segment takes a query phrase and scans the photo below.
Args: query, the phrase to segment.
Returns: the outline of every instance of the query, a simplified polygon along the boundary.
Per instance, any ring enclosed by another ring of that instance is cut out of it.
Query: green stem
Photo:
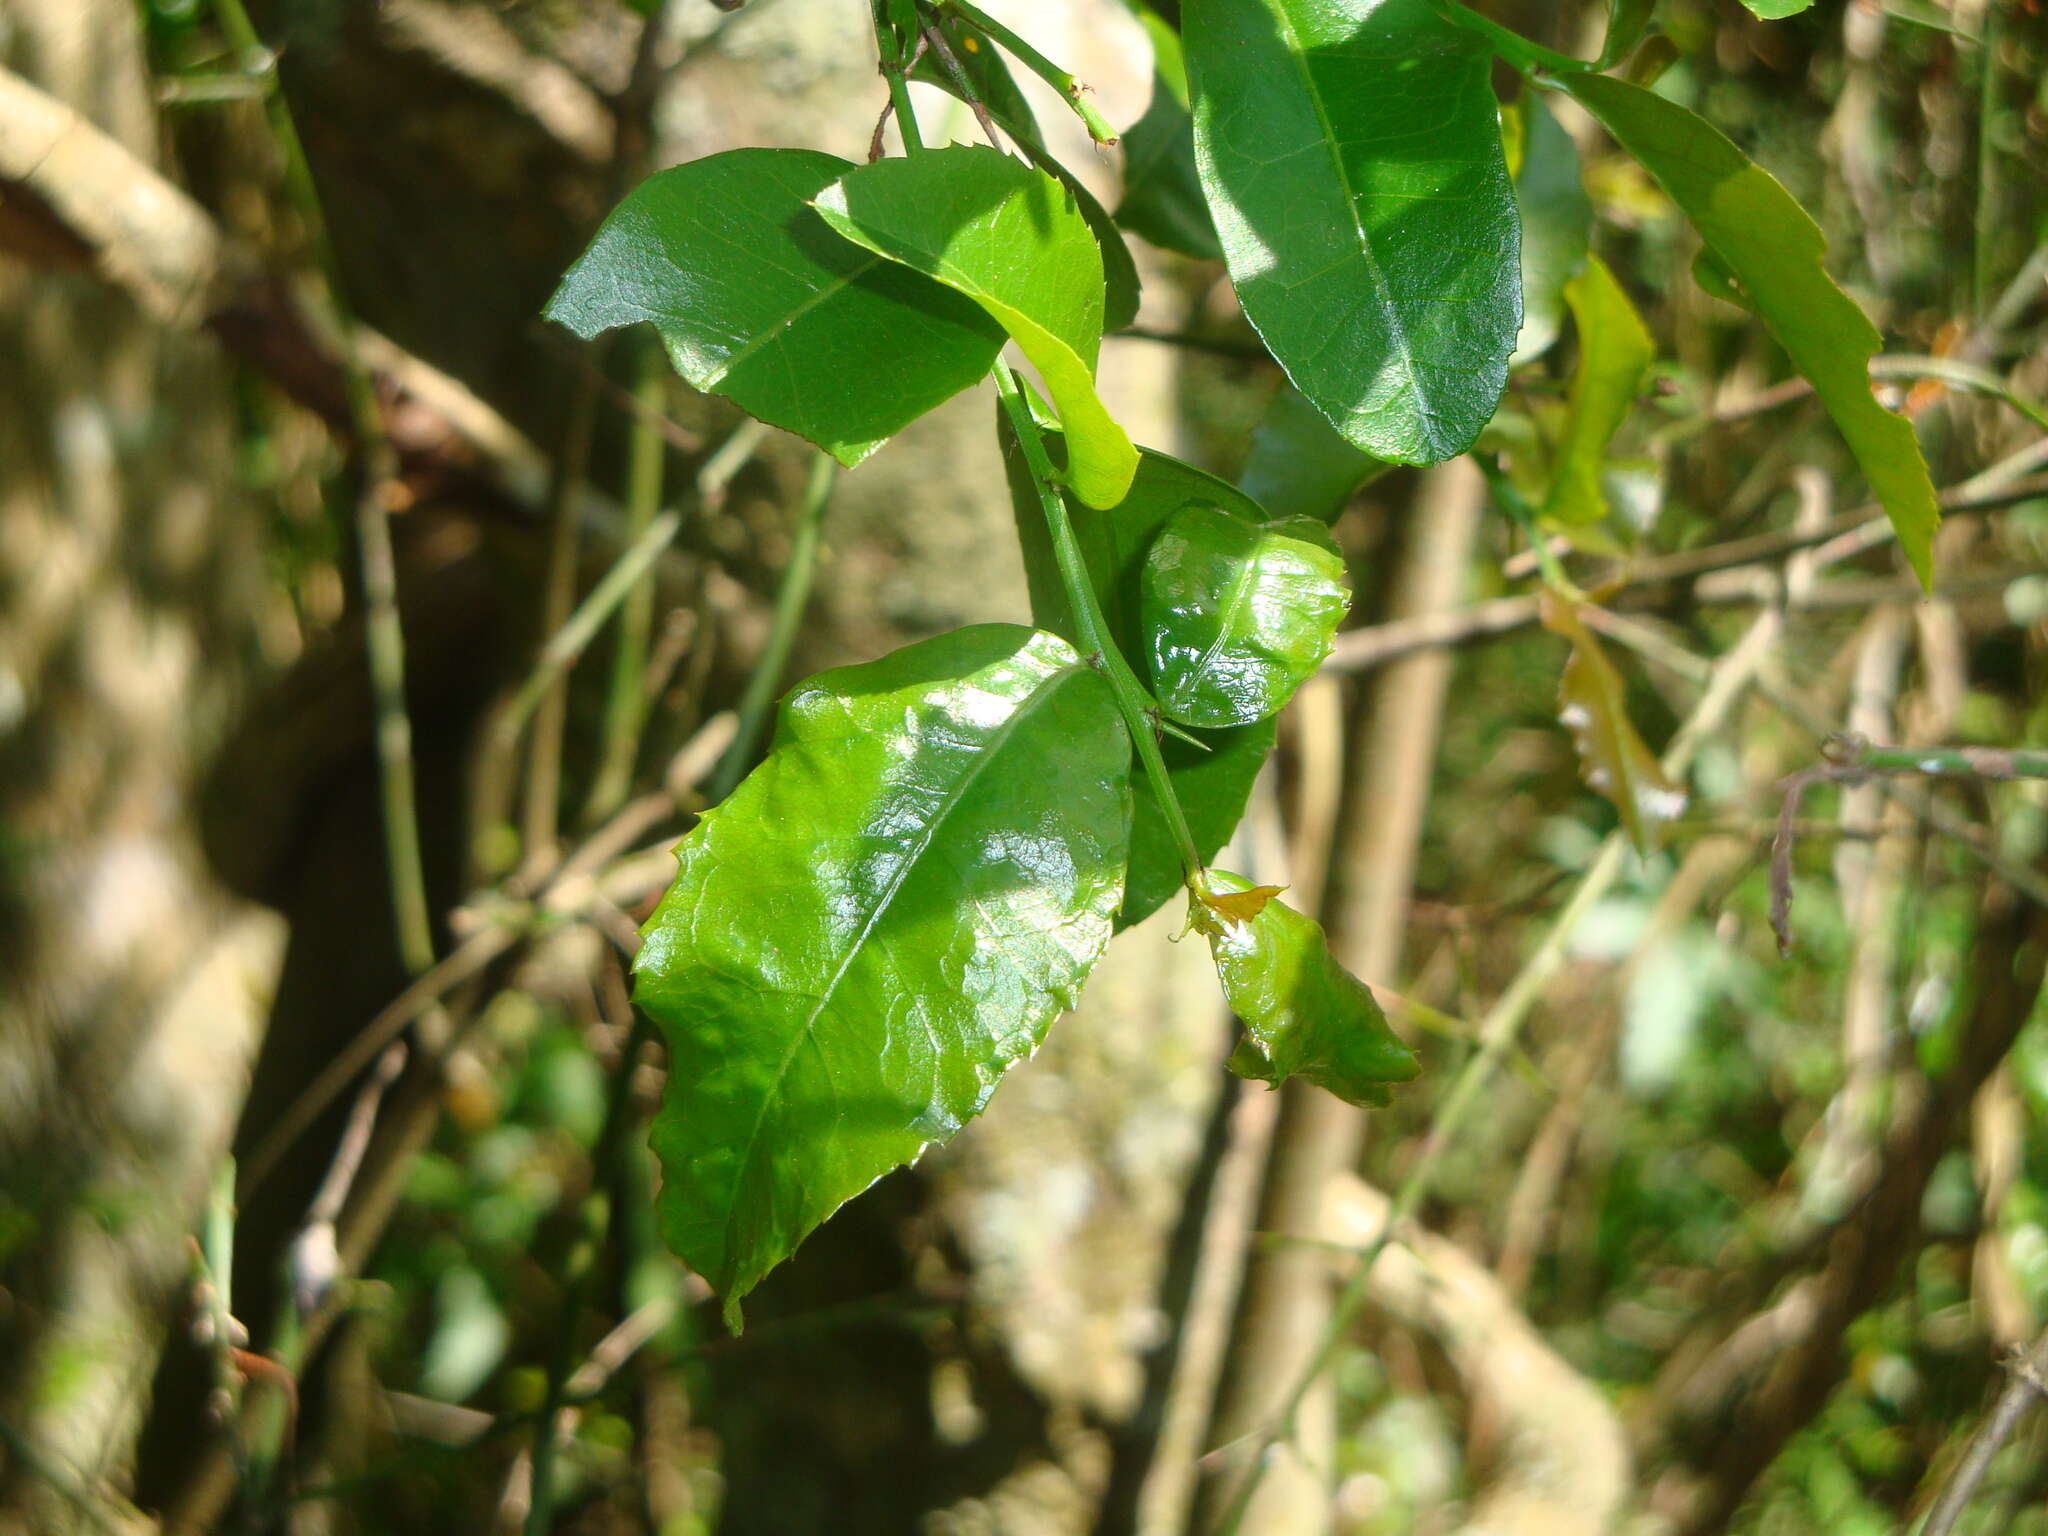
[[[346,298],[319,196],[293,117],[272,71],[265,104],[273,136],[283,157],[287,190],[304,219],[342,340],[340,363],[362,478],[356,501],[355,522],[366,609],[366,649],[376,711],[376,733],[386,857],[399,949],[408,972],[416,975],[433,965],[434,955],[417,818],[410,722],[406,704],[404,643],[397,602],[395,555],[389,529],[387,491],[396,479],[398,460],[384,432],[373,382],[358,353],[356,323]],[[257,57],[267,52],[241,0],[215,0],[215,11],[232,49]]]
[[[921,40],[914,24],[899,26],[883,15],[881,7],[876,7],[874,17],[874,30],[880,63],[906,154],[915,155],[925,151],[908,86],[908,73],[913,61],[917,42]],[[879,152],[881,127],[876,127],[876,145]],[[914,20],[914,14],[906,6],[903,11]]]
[[[627,589],[621,611],[604,725],[604,747],[585,813],[589,823],[601,821],[623,802],[631,786],[646,714],[643,680],[652,626],[654,591],[652,581],[641,581]],[[659,344],[650,340],[643,345],[635,397],[642,409],[636,413],[629,439],[625,533],[628,540],[638,540],[654,522],[662,500],[665,445],[651,418],[659,415],[668,364]]]
[[[1545,583],[1560,594],[1577,601],[1584,595],[1566,574],[1548,538],[1539,527],[1537,513],[1502,469],[1495,455],[1474,453],[1473,458],[1485,478],[1494,501],[1524,532]]]
[[[594,425],[599,372],[580,374],[571,397],[560,453],[555,463],[549,497],[549,560],[543,607],[541,634],[552,637],[566,625],[574,611],[577,579],[577,513]],[[521,838],[523,856],[529,860],[552,858],[558,827],[562,754],[567,721],[567,687],[558,676],[541,697],[526,763]]]
[[[1081,120],[1095,143],[1106,145],[1118,143],[1119,135],[1087,98],[1085,86],[1072,75],[1049,60],[1018,35],[966,0],[944,0],[945,4],[1060,93]]]
[[[1192,889],[1205,888],[1205,870],[1161,753],[1152,700],[1117,648],[1095,594],[1060,493],[1057,477],[1016,376],[1000,358],[994,366],[999,394],[1039,493],[1053,548],[1081,644],[1108,680],[1155,796],[1180,851],[1186,878]]]
[[[779,587],[771,632],[739,702],[736,732],[708,789],[707,798],[713,805],[723,800],[736,785],[752,757],[771,708],[813,586],[825,512],[838,467],[830,455],[819,451],[814,457],[800,507],[790,553]]]
[[[610,616],[636,587],[676,536],[682,521],[680,512],[671,511],[658,516],[620,556],[559,629],[547,641],[531,672],[498,724],[497,730],[508,739],[516,736],[556,680],[572,665]]]
[[[1972,312],[1981,317],[1991,301],[1991,264],[1994,253],[1989,238],[1995,222],[1997,195],[1997,169],[1992,117],[1997,101],[1997,64],[1999,4],[1986,5],[1981,26],[1976,204],[1973,230]]]

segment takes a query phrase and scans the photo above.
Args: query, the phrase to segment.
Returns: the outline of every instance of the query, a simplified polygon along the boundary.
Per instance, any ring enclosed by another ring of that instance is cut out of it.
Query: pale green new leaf
[[[980,308],[939,283],[845,242],[806,203],[851,166],[831,155],[792,149],[740,149],[666,169],[643,182],[614,210],[551,298],[545,314],[585,338],[642,320],[654,324],[677,371],[692,387],[725,395],[755,417],[808,438],[851,467],[911,421],[986,375],[1002,345],[1003,331]]]
[[[1767,20],[1783,19],[1800,13],[1810,8],[1815,0],[1742,0],[1746,7],[1760,18]]]
[[[1186,0],[1183,15],[1198,165],[1243,311],[1291,380],[1354,444],[1392,463],[1433,463],[1467,450],[1497,408],[1520,321],[1519,225],[1490,82],[1491,52],[1480,37],[1444,19],[1428,0]]]
[[[1897,532],[1900,545],[1924,585],[1931,584],[1932,538],[1939,521],[1939,503],[1910,423],[1882,406],[1871,391],[1868,362],[1881,346],[1877,329],[1826,272],[1822,231],[1784,188],[1703,118],[1649,91],[1610,77],[1582,75],[1561,82],[1656,179],[1693,224],[1827,408]]]
[[[1103,950],[1122,896],[1130,817],[1129,742],[1107,683],[1059,637],[1015,625],[971,627],[808,680],[786,699],[769,757],[680,844],[676,879],[645,928],[634,997],[669,1039],[667,1092],[651,1138],[665,1170],[658,1214],[666,1241],[724,1296],[733,1321],[740,1298],[841,1204],[978,1113],[1007,1068],[1033,1051]]]
[[[1200,857],[1205,861],[1215,856],[1237,830],[1256,778],[1276,742],[1277,721],[1272,718],[1222,730],[1196,730],[1193,743],[1168,734],[1160,742],[1162,756]],[[1120,929],[1150,916],[1183,890],[1185,876],[1178,847],[1144,773],[1135,767],[1131,770],[1134,800],[1130,855],[1124,902],[1117,921]]]
[[[1608,446],[1632,406],[1643,377],[1655,357],[1655,344],[1620,285],[1599,257],[1588,257],[1584,270],[1564,289],[1577,327],[1579,355],[1571,387],[1566,423],[1544,512],[1569,526],[1593,523],[1605,517],[1609,508],[1600,482]]]
[[[1565,304],[1565,285],[1581,272],[1588,254],[1593,210],[1583,187],[1578,153],[1574,142],[1534,92],[1525,90],[1514,112],[1521,128],[1521,163],[1514,182],[1522,224],[1523,322],[1511,364],[1528,363],[1550,348],[1560,331]]]
[[[1037,165],[1065,185],[1096,238],[1105,276],[1104,331],[1118,331],[1135,320],[1140,301],[1140,282],[1133,259],[1112,216],[1081,181],[1046,152],[1034,112],[1018,87],[1000,50],[982,42],[955,11],[935,12],[932,22],[947,39],[967,84],[998,127]],[[935,49],[927,49],[910,77],[928,83],[965,102],[963,86],[942,63]]]
[[[1394,1034],[1371,991],[1338,963],[1319,924],[1274,898],[1247,921],[1235,924],[1212,913],[1204,922],[1227,1000],[1247,1032],[1228,1064],[1238,1075],[1276,1085],[1296,1075],[1355,1105],[1384,1105],[1390,1100],[1387,1085],[1412,1080],[1420,1071],[1415,1054]],[[1228,872],[1211,870],[1208,880],[1219,893],[1248,890],[1251,883]]]
[[[1092,507],[1112,507],[1122,498],[1137,467],[1138,453],[1095,393],[1094,374],[1103,320],[1104,280],[1100,250],[1070,191],[1045,173],[986,146],[954,146],[858,168],[816,196],[813,206],[847,239],[927,275],[973,299],[1010,334],[1041,377],[1073,449],[1068,474],[1077,497]]]
[[[1320,520],[1300,516],[1254,521],[1210,503],[1192,502],[1175,511],[1153,541],[1145,563],[1141,607],[1152,685],[1162,710],[1184,724],[1212,728],[1242,725],[1277,714],[1328,654],[1349,597],[1342,558]]]

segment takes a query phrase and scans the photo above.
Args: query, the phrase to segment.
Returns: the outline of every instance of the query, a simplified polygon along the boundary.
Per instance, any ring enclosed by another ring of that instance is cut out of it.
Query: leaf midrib
[[[1347,216],[1378,298],[1388,319],[1390,333],[1396,342],[1411,388],[1415,391],[1423,416],[1433,417],[1436,413],[1427,406],[1412,343],[1392,296],[1389,282],[1357,214],[1358,191],[1350,182],[1337,146],[1336,131],[1312,72],[1286,0],[1267,0],[1267,8],[1283,32],[1289,57],[1300,76],[1322,132],[1322,143],[1327,152],[1337,181],[1343,192]]]
[[[801,1047],[813,1038],[816,1023],[912,872],[922,863],[937,834],[1017,728],[1056,692],[1058,686],[1086,672],[1077,660],[1066,664],[1042,681],[997,730],[930,820],[915,851],[904,859],[794,1035],[767,1091],[741,1154],[739,1171],[733,1183],[735,1194],[746,1181],[754,1165],[754,1152],[771,1106],[777,1103],[783,1083]],[[724,1234],[726,1259],[729,1275],[734,1251],[734,1222],[741,1207],[735,1199],[726,1213]]]
[[[1213,662],[1235,631],[1233,623],[1251,588],[1252,579],[1258,568],[1263,530],[1257,530],[1246,558],[1239,562],[1228,598],[1222,609],[1216,634],[1189,675],[1188,688],[1182,691],[1190,706],[1194,701],[1193,695]]]

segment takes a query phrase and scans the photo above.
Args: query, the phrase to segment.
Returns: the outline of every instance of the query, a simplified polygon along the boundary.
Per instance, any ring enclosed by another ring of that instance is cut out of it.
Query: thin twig
[[[594,422],[598,380],[603,376],[593,365],[575,383],[549,493],[549,559],[543,607],[542,634],[552,636],[566,625],[574,608],[577,579],[577,502],[587,465]],[[522,847],[527,858],[552,857],[559,809],[562,754],[567,715],[567,681],[558,674],[541,695],[527,757],[522,822]]]
[[[1774,532],[1640,562],[1609,577],[1591,577],[1579,583],[1590,590],[1615,588],[1605,602],[1613,608],[1633,590],[1758,564],[1806,549],[1814,549],[1816,568],[1836,564],[1891,538],[1891,524],[1872,506],[1831,518],[1814,528]],[[1540,597],[1532,594],[1495,598],[1452,613],[1422,615],[1340,633],[1324,667],[1341,672],[1366,670],[1413,651],[1492,638],[1535,625],[1540,618]],[[2048,495],[2048,477],[1979,484],[1981,475],[1942,496],[1947,515],[1989,511]],[[1757,602],[1765,596],[1755,592],[1726,593],[1694,591],[1698,601]],[[1791,607],[1834,607],[1829,587],[1819,586]],[[1859,588],[1856,604],[1888,595]],[[2025,452],[2029,468],[2039,461],[2031,448]],[[1900,586],[1900,592],[1919,597],[1919,588]]]
[[[1800,803],[1807,789],[1818,783],[1855,784],[1877,775],[1912,775],[1973,778],[1990,781],[2048,777],[2048,752],[1973,747],[1928,749],[1877,747],[1852,734],[1842,733],[1827,738],[1822,745],[1826,761],[1784,777],[1777,786],[1782,798],[1777,827],[1772,843],[1770,921],[1782,956],[1791,950],[1792,855]]]
[[[922,29],[927,44],[936,55],[965,102],[969,105],[991,145],[999,150],[1003,147],[995,123],[937,23],[926,23]]]
[[[355,517],[366,608],[366,647],[376,712],[376,737],[387,866],[400,953],[409,974],[419,975],[434,963],[433,944],[416,807],[410,719],[406,705],[404,640],[397,599],[396,561],[388,521],[397,484],[397,456],[386,434],[374,384],[358,348],[357,323],[346,296],[321,202],[292,113],[272,72],[265,101],[273,137],[284,161],[286,187],[307,227],[341,339],[340,358],[360,472]],[[231,46],[247,57],[267,52],[241,0],[216,0],[216,13]]]
[[[652,630],[654,587],[643,567],[625,587],[620,608],[599,765],[585,809],[585,822],[601,822],[627,797],[633,778],[648,707],[642,682]],[[659,434],[640,415],[630,431],[625,530],[628,538],[637,539],[654,523],[662,501],[665,450]],[[669,366],[660,344],[649,338],[643,339],[636,396],[649,413],[657,416]]]
[[[634,1081],[642,1050],[654,1037],[644,1015],[635,1011],[614,1071],[605,1117],[593,1158],[592,1188],[583,1203],[583,1228],[571,1250],[555,1350],[549,1364],[544,1401],[534,1429],[530,1473],[531,1495],[524,1527],[525,1536],[547,1536],[553,1525],[555,1486],[553,1463],[568,1426],[564,1421],[566,1389],[576,1365],[576,1343],[583,1309],[602,1266],[602,1258],[611,1223],[610,1176],[626,1155],[635,1119]]]
[[[2048,1395],[2048,1330],[2023,1353],[2009,1361],[2010,1380],[1922,1526],[1920,1536],[1949,1536],[1983,1481],[1995,1457],[2034,1401]]]
[[[828,453],[815,453],[799,509],[788,559],[779,585],[771,631],[738,706],[735,733],[707,793],[712,804],[723,800],[739,780],[753,754],[773,703],[812,590],[821,542],[823,521],[838,466]]]
[[[1025,40],[966,0],[943,0],[948,7],[1055,89],[1079,117],[1096,145],[1115,145],[1120,136],[1087,98],[1088,87],[1040,53]]]

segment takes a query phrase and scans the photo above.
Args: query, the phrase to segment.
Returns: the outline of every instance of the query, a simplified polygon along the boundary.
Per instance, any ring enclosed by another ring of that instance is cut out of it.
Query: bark
[[[283,935],[274,919],[229,895],[208,870],[184,807],[246,681],[260,671],[261,519],[231,483],[233,417],[225,372],[209,345],[159,329],[148,312],[89,272],[39,276],[0,256],[0,628],[0,817],[10,844],[0,875],[0,1288],[0,1416],[20,1442],[0,1466],[0,1530],[66,1531],[124,1479],[155,1353],[188,1274],[186,1238],[234,1122]],[[0,62],[99,130],[51,139],[53,178],[68,150],[112,146],[146,164],[158,154],[136,9],[122,0],[11,0]],[[204,229],[185,223],[198,242],[163,255],[204,260]],[[0,156],[21,150],[20,121],[10,119]]]

